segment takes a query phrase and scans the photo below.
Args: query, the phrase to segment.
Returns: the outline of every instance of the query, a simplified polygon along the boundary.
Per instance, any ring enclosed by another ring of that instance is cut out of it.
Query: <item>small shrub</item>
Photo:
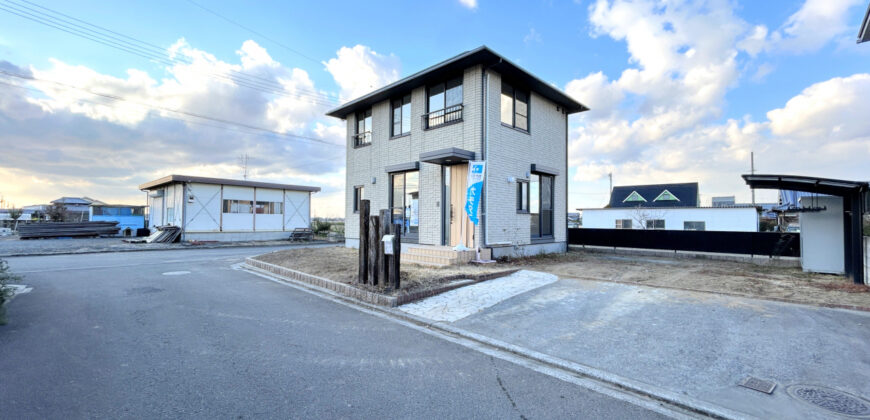
[[[10,283],[18,281],[20,278],[9,271],[8,263],[4,260],[0,260],[0,325],[6,325],[5,308],[4,303],[12,296],[12,290],[9,286]]]
[[[320,235],[324,235],[329,232],[332,226],[332,223],[325,221],[317,220],[313,220],[311,229],[314,233]]]

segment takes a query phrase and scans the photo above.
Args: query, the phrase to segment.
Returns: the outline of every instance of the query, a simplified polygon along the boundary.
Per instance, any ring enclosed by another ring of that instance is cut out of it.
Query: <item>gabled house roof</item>
[[[665,207],[698,207],[698,183],[680,183],[676,184],[614,186],[610,199],[609,208],[621,208],[642,207],[646,208]]]
[[[589,108],[578,102],[560,90],[545,82],[485,46],[474,49],[463,53],[420,71],[368,94],[350,101],[330,111],[326,115],[343,119],[355,112],[366,109],[379,102],[390,99],[400,94],[404,94],[417,87],[440,81],[447,77],[458,73],[471,66],[481,64],[489,66],[510,80],[520,84],[555,103],[565,109],[569,114],[585,111]]]

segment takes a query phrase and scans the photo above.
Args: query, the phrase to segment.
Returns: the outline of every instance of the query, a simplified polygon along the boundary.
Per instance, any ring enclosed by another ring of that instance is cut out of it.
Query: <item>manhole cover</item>
[[[859,418],[870,418],[870,402],[856,396],[837,390],[820,386],[808,385],[792,385],[787,388],[787,392],[792,396],[799,399],[832,412],[847,416]]]
[[[744,380],[739,383],[739,385],[750,389],[769,394],[771,395],[777,384],[771,381],[764,380],[750,376],[745,378]]]

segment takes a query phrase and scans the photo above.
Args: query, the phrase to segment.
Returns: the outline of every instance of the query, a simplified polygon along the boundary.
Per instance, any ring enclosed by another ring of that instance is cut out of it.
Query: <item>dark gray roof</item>
[[[869,3],[866,11],[861,25],[859,31],[857,42],[860,43],[870,41],[870,5]]]
[[[649,208],[672,207],[698,207],[698,183],[678,183],[674,184],[634,185],[613,187],[609,207],[614,208],[625,208],[638,207]],[[666,191],[667,191],[677,198],[677,200],[655,200]],[[635,192],[642,197],[644,201],[625,201]]]
[[[180,182],[197,183],[221,185],[264,188],[316,192],[321,191],[320,187],[304,186],[240,180],[214,178],[180,175],[170,175],[159,179],[145,183],[139,186],[139,190],[151,190],[168,184]]]
[[[545,82],[485,46],[468,51],[411,75],[356,99],[330,111],[326,115],[344,119],[349,115],[359,110],[368,108],[377,103],[408,92],[414,88],[438,81],[444,78],[457,73],[471,66],[480,64],[491,65],[493,69],[508,78],[539,94],[561,106],[569,113],[575,113],[585,111],[589,109],[560,90]]]

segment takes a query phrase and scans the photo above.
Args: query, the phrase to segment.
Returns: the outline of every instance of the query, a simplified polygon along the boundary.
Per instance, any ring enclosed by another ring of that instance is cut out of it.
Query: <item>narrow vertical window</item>
[[[354,188],[353,209],[353,213],[359,213],[360,201],[364,199],[364,186],[355,186]]]
[[[529,96],[528,92],[517,89],[506,83],[502,83],[500,118],[502,124],[528,132],[529,126],[528,120],[529,112]]]
[[[356,132],[354,138],[354,146],[363,146],[371,143],[372,133],[371,134],[372,126],[372,109],[357,113],[356,118],[357,123]]]
[[[411,123],[411,95],[406,95],[401,99],[397,99],[392,102],[392,131],[391,136],[398,136],[410,133]]]

